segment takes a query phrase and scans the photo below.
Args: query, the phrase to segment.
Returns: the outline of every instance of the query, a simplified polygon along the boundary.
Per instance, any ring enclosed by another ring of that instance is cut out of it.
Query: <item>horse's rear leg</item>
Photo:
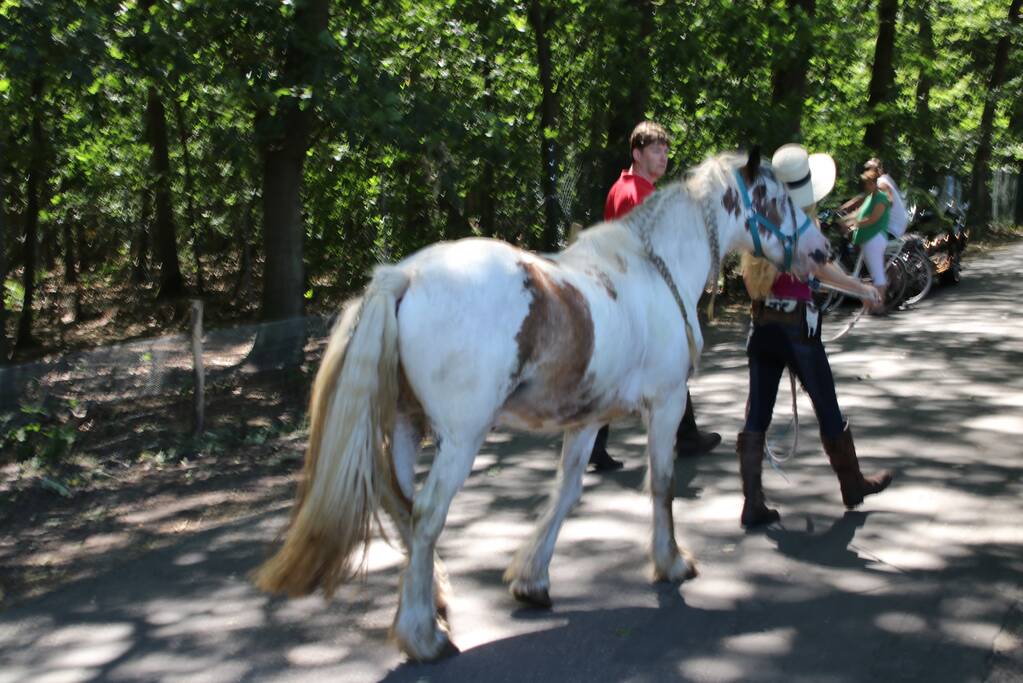
[[[402,650],[415,660],[432,660],[458,651],[449,641],[446,625],[439,620],[435,605],[434,584],[434,562],[436,542],[442,530],[453,497],[463,484],[471,469],[472,463],[483,441],[483,434],[474,438],[444,437],[426,482],[416,496],[413,505],[411,544],[408,564],[403,575],[399,606],[393,629],[394,636]]]
[[[415,467],[420,451],[421,443],[426,431],[422,414],[399,412],[396,418],[391,440],[392,469],[395,478],[382,497],[382,504],[394,523],[407,557],[411,554],[413,501],[415,497]],[[435,580],[434,593],[437,609],[442,619],[447,620],[447,604],[450,591],[446,571],[438,555],[435,559]]]
[[[548,609],[551,605],[549,593],[549,567],[558,534],[563,521],[582,494],[582,479],[599,427],[595,425],[565,433],[556,487],[548,507],[539,521],[532,535],[521,547],[504,575],[504,580],[510,583],[509,590],[517,600]]]
[[[684,389],[678,397],[662,402],[647,413],[648,440],[647,449],[650,461],[649,482],[653,503],[653,531],[652,554],[655,581],[683,581],[696,575],[695,563],[688,551],[680,551],[676,541],[672,507],[674,496],[674,441],[679,421],[682,415],[686,398]]]

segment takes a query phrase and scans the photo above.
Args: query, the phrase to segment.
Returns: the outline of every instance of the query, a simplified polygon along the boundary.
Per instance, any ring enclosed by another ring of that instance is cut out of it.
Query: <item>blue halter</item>
[[[758,257],[763,256],[758,226],[763,226],[779,240],[784,250],[784,259],[783,272],[788,272],[791,268],[793,252],[798,242],[798,238],[811,226],[811,221],[808,216],[804,223],[791,235],[784,234],[781,229],[762,214],[753,211],[752,204],[746,185],[740,173],[737,169],[735,173],[738,187],[747,213],[747,224],[752,237],[754,248],[754,255]]]

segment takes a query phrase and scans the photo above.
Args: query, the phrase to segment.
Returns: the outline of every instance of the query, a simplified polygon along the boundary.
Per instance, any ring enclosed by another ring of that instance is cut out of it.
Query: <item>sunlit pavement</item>
[[[890,489],[847,514],[818,440],[810,403],[800,397],[800,450],[781,475],[765,471],[766,494],[782,515],[782,525],[747,535],[737,526],[742,494],[733,447],[745,404],[744,327],[728,323],[710,330],[701,374],[692,386],[700,426],[722,432],[726,442],[712,455],[677,465],[675,514],[679,540],[697,556],[701,576],[680,586],[651,583],[648,554],[651,505],[643,489],[643,434],[634,423],[613,428],[611,450],[628,463],[623,471],[605,476],[587,474],[584,498],[564,526],[551,569],[553,611],[523,610],[509,597],[499,577],[540,510],[555,470],[557,439],[495,434],[477,460],[473,474],[453,506],[439,549],[451,573],[453,634],[463,654],[435,665],[407,665],[386,637],[396,606],[401,555],[380,542],[373,546],[367,580],[346,587],[328,604],[319,597],[288,601],[264,597],[245,581],[287,518],[286,504],[183,539],[179,543],[0,614],[0,681],[440,681],[622,680],[767,681],[1006,681],[1022,679],[1023,465],[1023,328],[1018,301],[1023,299],[1023,244],[970,260],[961,286],[940,289],[919,307],[883,319],[868,318],[830,348],[841,404],[852,425],[864,470],[892,467],[898,476]],[[775,422],[780,444],[788,444],[789,394],[784,381]]]

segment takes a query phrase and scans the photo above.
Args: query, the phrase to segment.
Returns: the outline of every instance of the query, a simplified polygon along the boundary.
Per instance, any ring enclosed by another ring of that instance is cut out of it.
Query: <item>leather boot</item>
[[[744,503],[741,515],[741,525],[747,528],[771,523],[779,520],[780,516],[777,510],[766,507],[762,486],[761,476],[764,454],[765,436],[764,432],[753,432],[743,431],[738,434],[736,448],[739,461],[744,497]]]
[[[677,430],[675,446],[676,457],[693,457],[708,453],[721,443],[721,437],[718,433],[710,432],[700,432],[696,424],[691,396],[687,394],[686,408],[682,419]]]
[[[848,509],[852,509],[861,504],[865,496],[878,493],[886,488],[892,481],[892,473],[886,469],[869,477],[864,477],[860,469],[852,435],[847,422],[843,431],[837,438],[828,438],[821,434],[822,443],[832,466],[839,480],[843,502]]]
[[[609,435],[609,425],[604,425],[598,433],[589,459],[589,464],[594,466],[594,470],[598,472],[614,471],[622,468],[624,463],[613,458],[607,452],[606,447]]]

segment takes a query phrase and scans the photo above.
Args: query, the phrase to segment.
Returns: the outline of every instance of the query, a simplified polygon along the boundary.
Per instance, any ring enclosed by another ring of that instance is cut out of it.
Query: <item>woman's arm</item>
[[[880,302],[880,296],[878,290],[872,285],[864,282],[847,274],[833,262],[830,261],[818,267],[814,274],[823,283],[832,285],[843,290],[854,294],[864,301],[874,303]]]
[[[853,211],[861,205],[865,199],[865,195],[859,194],[849,200],[840,206],[840,210],[843,212]]]

